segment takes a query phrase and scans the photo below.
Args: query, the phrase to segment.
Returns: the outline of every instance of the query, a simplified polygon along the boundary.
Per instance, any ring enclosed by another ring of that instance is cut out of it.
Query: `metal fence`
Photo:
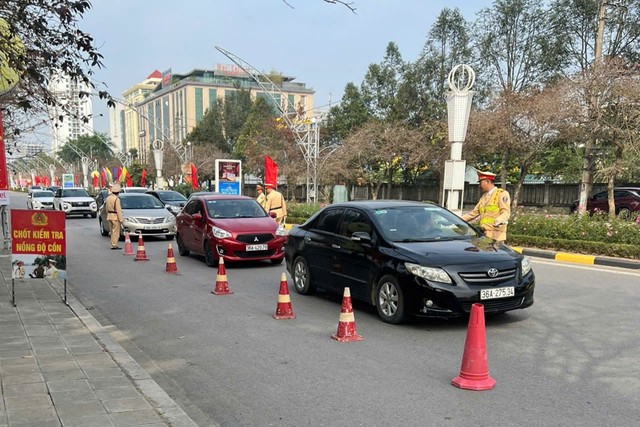
[[[565,184],[546,183],[542,184],[525,184],[521,186],[518,201],[518,206],[533,207],[568,207],[579,198],[580,184]],[[383,185],[378,192],[377,199],[409,200],[438,202],[441,198],[441,190],[438,185],[410,185],[392,184],[390,191],[387,185]],[[306,198],[306,185],[295,186],[279,185],[278,189],[288,200],[304,202]],[[373,190],[367,186],[352,185],[349,189],[350,200],[366,200],[373,199]],[[472,206],[476,204],[481,195],[481,191],[478,184],[466,184],[464,192],[464,204]],[[319,189],[318,202],[331,202],[331,186],[325,186]],[[242,193],[250,196],[255,194],[255,184],[245,184]],[[606,190],[607,184],[593,184],[593,193]],[[515,188],[511,185],[507,185],[507,189],[513,197]],[[622,184],[618,186],[625,186],[640,187],[640,184]]]

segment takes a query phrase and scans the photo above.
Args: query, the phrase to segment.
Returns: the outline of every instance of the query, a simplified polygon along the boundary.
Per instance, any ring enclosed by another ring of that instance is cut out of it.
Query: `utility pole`
[[[593,168],[594,164],[593,153],[596,147],[596,137],[592,131],[587,140],[585,146],[585,151],[583,159],[583,169],[579,200],[578,213],[581,215],[586,213],[587,203],[589,197],[592,191],[593,181]],[[606,9],[608,5],[607,0],[603,0],[600,6],[598,28],[595,44],[595,55],[593,69],[593,74],[596,79],[597,73],[601,65],[605,25],[606,21]],[[597,128],[599,119],[599,104],[597,96],[593,92],[590,96],[589,112],[594,124],[594,128]]]

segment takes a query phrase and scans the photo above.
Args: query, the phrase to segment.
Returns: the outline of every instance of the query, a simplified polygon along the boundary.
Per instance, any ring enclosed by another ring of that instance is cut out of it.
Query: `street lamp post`
[[[53,186],[55,183],[55,173],[56,169],[54,165],[52,164],[50,164],[48,169],[49,169],[51,180],[51,185]]]
[[[86,190],[89,186],[88,181],[88,177],[90,160],[88,157],[84,156],[81,159],[82,168],[83,174],[83,185]]]
[[[475,74],[472,68],[465,64],[459,64],[452,69],[448,78],[448,82],[450,90],[447,94],[448,126],[448,133],[451,144],[451,158],[445,162],[444,184],[443,188],[444,192],[443,196],[445,208],[461,216],[464,200],[464,181],[466,169],[466,161],[462,159],[462,148],[465,140],[474,91],[470,91],[475,82]]]
[[[153,141],[152,145],[154,160],[156,168],[156,188],[159,189],[163,188],[162,168],[163,162],[163,141],[157,139]]]

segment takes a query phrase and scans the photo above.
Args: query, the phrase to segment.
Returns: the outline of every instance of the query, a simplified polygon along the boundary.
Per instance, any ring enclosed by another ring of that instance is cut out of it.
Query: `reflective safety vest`
[[[496,188],[493,195],[491,197],[490,201],[487,205],[479,207],[478,210],[481,217],[479,223],[481,226],[487,224],[492,225],[499,214],[499,207],[498,203],[499,197],[504,190],[500,188]]]

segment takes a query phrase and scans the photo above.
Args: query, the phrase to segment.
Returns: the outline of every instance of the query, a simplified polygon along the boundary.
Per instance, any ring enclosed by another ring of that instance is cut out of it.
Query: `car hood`
[[[492,240],[484,237],[467,240],[458,240],[400,243],[394,243],[395,249],[405,257],[412,259],[418,264],[441,265],[439,266],[506,261],[512,261],[520,257],[520,255],[507,246],[503,245],[499,248],[495,248]]]
[[[271,233],[275,233],[278,228],[278,225],[272,218],[264,217],[262,218],[242,218],[220,219],[215,219],[209,223],[213,225],[224,229],[230,232],[242,234],[259,232],[263,233],[267,232]]]
[[[95,199],[88,197],[81,196],[79,197],[61,197],[61,200],[67,202],[95,202]]]
[[[151,217],[155,218],[166,217],[173,217],[173,215],[164,208],[159,209],[122,209],[123,217]]]

